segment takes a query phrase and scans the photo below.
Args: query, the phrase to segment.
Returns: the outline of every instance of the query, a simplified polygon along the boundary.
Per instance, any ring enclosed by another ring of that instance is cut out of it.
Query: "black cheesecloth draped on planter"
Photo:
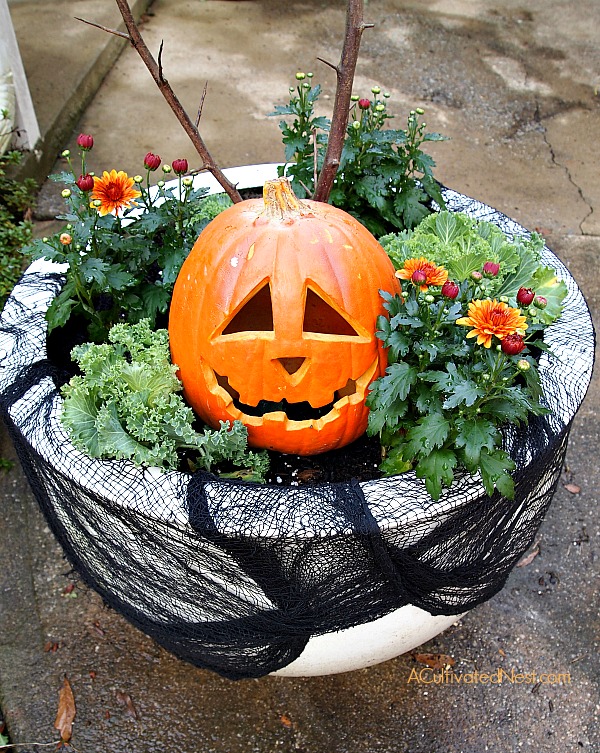
[[[548,507],[560,475],[572,420],[588,389],[594,357],[594,332],[587,305],[568,271],[547,248],[542,257],[566,283],[569,291],[561,319],[545,331],[545,340],[554,356],[541,355],[540,369],[545,401],[552,414],[531,419],[529,426],[505,430],[505,446],[517,464],[515,500],[486,495],[478,477],[462,474],[437,502],[432,500],[413,472],[371,481],[288,486],[241,483],[199,472],[192,474],[138,468],[128,461],[96,461],[73,448],[59,420],[62,401],[55,382],[55,367],[46,358],[45,311],[64,280],[56,265],[36,262],[25,274],[6,305],[0,321],[0,400],[4,419],[37,500],[71,563],[91,587],[131,622],[180,658],[233,679],[259,677],[283,667],[299,656],[310,637],[374,620],[410,603],[433,614],[459,615],[500,591],[514,564],[530,545]],[[447,208],[496,223],[509,237],[528,234],[523,227],[487,206],[446,189]]]

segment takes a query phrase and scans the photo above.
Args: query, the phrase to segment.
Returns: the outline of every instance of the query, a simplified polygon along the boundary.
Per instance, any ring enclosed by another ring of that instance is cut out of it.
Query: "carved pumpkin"
[[[378,316],[384,312],[379,291],[398,292],[398,284],[391,262],[377,240],[352,216],[323,202],[297,200],[286,178],[265,183],[264,198],[241,201],[220,214],[203,230],[180,272],[172,296],[169,326],[172,360],[177,364],[187,400],[204,421],[215,427],[221,421],[241,420],[247,427],[250,445],[284,452],[309,455],[340,447],[357,439],[366,429],[368,413],[365,401],[370,383],[385,372],[386,355],[374,333]]]

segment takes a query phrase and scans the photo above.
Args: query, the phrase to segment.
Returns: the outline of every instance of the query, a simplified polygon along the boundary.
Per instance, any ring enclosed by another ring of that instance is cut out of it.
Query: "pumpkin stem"
[[[265,182],[263,190],[263,196],[265,208],[261,215],[262,216],[269,219],[293,219],[300,216],[312,213],[307,205],[300,201],[294,193],[289,179],[284,177],[273,180],[269,180]]]

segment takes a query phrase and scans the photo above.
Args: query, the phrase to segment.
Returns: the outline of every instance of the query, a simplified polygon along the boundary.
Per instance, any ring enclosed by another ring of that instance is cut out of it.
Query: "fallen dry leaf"
[[[291,728],[293,726],[293,722],[292,721],[286,714],[281,714],[280,719],[281,723],[287,728]]]
[[[62,687],[59,692],[59,698],[58,709],[54,727],[60,732],[62,741],[67,742],[71,739],[72,733],[72,726],[76,713],[75,699],[69,681],[65,675]]]
[[[304,482],[313,480],[318,479],[321,475],[321,471],[317,469],[306,469],[299,472],[296,477],[299,481]]]
[[[563,486],[566,490],[572,494],[576,494],[580,493],[581,489],[578,485],[572,483],[568,483],[563,485]]]
[[[420,653],[413,655],[415,660],[432,668],[433,669],[443,669],[447,667],[455,665],[455,660],[450,656],[442,654]]]
[[[125,713],[131,717],[137,720],[139,718],[138,713],[134,704],[129,694],[127,694],[121,691],[117,691],[116,696],[117,702],[125,708]]]
[[[523,567],[529,565],[535,558],[540,552],[539,542],[536,542],[533,549],[529,554],[525,556],[517,563],[517,567]]]

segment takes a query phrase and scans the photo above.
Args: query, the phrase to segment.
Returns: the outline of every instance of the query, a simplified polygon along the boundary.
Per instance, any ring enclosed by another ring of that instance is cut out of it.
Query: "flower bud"
[[[61,244],[66,246],[67,245],[71,244],[72,240],[72,236],[68,233],[61,233],[59,237],[59,240]]]
[[[451,280],[446,280],[443,285],[441,289],[441,294],[445,297],[452,300],[458,296],[459,292],[459,287],[457,283]]]
[[[71,195],[71,191],[67,188],[61,191],[61,196],[64,198],[69,198]]]
[[[304,72],[298,71],[295,76],[298,81],[301,81],[305,79],[306,75]]]
[[[375,106],[375,111],[378,112],[383,112],[385,109],[385,105],[381,103],[380,103]]]
[[[94,189],[94,180],[92,176],[88,174],[84,175],[80,175],[76,182],[76,184],[80,190],[86,193]]]
[[[531,368],[530,364],[527,360],[523,359],[520,359],[517,363],[517,368],[521,371],[527,371]]]
[[[370,100],[366,98],[362,98],[358,100],[358,105],[360,109],[365,110],[369,109],[371,104]]]
[[[315,75],[311,72],[307,72],[306,76],[309,78],[311,78]]]
[[[140,175],[135,175],[134,178],[134,182],[138,184],[142,183],[143,181],[143,177]]]
[[[360,101],[359,100],[359,97],[360,96],[352,94],[354,95],[351,95],[351,101],[356,102]]]
[[[61,157],[66,158],[68,158],[70,155],[70,150],[66,149],[61,153]]]
[[[427,279],[427,274],[422,270],[418,269],[413,272],[411,278],[412,282],[416,285],[421,285],[426,283]]]
[[[429,294],[428,294],[426,295],[425,295],[424,299],[426,303],[432,303],[435,301],[435,297],[433,295]]]
[[[163,180],[159,180],[157,183],[157,185],[159,188],[163,188],[165,186],[165,182]]]
[[[423,115],[424,113],[425,112],[423,108],[418,107],[415,111],[417,115]]]
[[[381,91],[380,87],[379,86],[375,86],[371,88],[372,93],[376,95],[380,93]]]
[[[182,182],[185,187],[191,187],[193,184],[193,178],[190,176],[186,176],[188,177],[183,178]]]
[[[517,302],[524,306],[528,306],[534,300],[535,294],[533,290],[525,287],[521,287],[518,291],[516,298]]]
[[[352,128],[354,128],[356,130],[360,129],[361,125],[360,121],[353,121],[352,124]]]
[[[477,283],[480,283],[483,278],[483,276],[481,272],[477,271],[473,271],[470,276],[471,276],[471,279]]]
[[[172,169],[171,165],[166,164],[162,166],[162,169],[163,173],[167,174],[171,172],[172,170]]]
[[[81,133],[77,138],[77,144],[82,151],[88,151],[92,149],[94,144],[94,140],[92,136],[88,134]]]
[[[187,159],[183,158],[181,159],[177,159],[172,162],[172,168],[176,175],[181,175],[187,173],[188,169],[188,163]]]
[[[513,333],[504,337],[501,344],[503,352],[508,355],[513,356],[517,355],[525,349],[525,345],[524,338],[517,333]]]
[[[99,199],[95,199],[91,204],[96,208],[98,208],[102,206],[102,201]]]
[[[303,81],[302,86],[305,89],[309,89],[311,88],[311,84],[308,82],[304,82]]]
[[[535,307],[539,308],[537,309],[542,309],[546,308],[547,304],[547,300],[545,297],[541,296],[535,296],[533,303]]]
[[[495,277],[498,275],[500,268],[500,264],[490,261],[486,261],[483,266],[483,273],[485,277]]]
[[[384,99],[385,97],[386,99],[391,97],[391,94],[388,92],[384,92],[383,95]]]
[[[156,155],[149,151],[144,158],[144,165],[147,170],[154,171],[159,167],[161,163],[161,159],[159,155]]]

